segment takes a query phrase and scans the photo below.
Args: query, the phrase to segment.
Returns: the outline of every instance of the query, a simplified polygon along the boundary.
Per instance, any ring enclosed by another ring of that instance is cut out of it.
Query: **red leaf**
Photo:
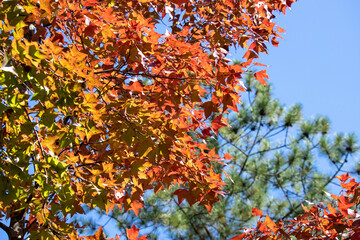
[[[261,70],[263,71],[260,71],[254,74],[255,79],[259,81],[261,84],[266,85],[267,85],[267,83],[265,79],[269,79],[268,75],[266,74],[266,70]]]
[[[172,2],[174,2],[176,4],[180,5],[184,3],[188,3],[190,1],[188,0],[172,0]]]
[[[212,113],[217,112],[218,112],[218,108],[214,102],[210,101],[208,101],[200,105],[204,110],[205,113],[205,117],[208,118]]]
[[[62,34],[61,33],[57,33],[52,37],[51,41],[53,42],[58,41],[62,43],[64,43],[64,38]]]
[[[242,235],[238,235],[230,239],[231,240],[242,240],[244,238],[245,234],[245,233],[240,234]]]
[[[177,190],[172,194],[179,196],[178,197],[178,203],[181,204],[184,199],[186,199],[187,196],[184,196],[188,194],[188,191],[184,189],[179,189]]]
[[[274,36],[271,40],[273,46],[278,47],[279,41],[278,42]]]
[[[261,216],[264,212],[256,208],[253,208],[252,211],[252,215],[255,216]]]
[[[340,176],[336,176],[336,179],[337,177],[340,181],[344,182],[348,180],[348,179],[352,177],[349,176],[349,173],[347,173],[345,174],[347,175],[343,174]]]
[[[210,132],[211,132],[211,129],[212,128],[208,127],[202,130],[202,132],[203,136],[206,137],[211,137],[212,136]]]
[[[238,112],[237,106],[236,105],[238,101],[238,100],[233,98],[232,94],[227,94],[225,95],[224,95],[222,103],[223,103],[223,111],[224,111],[228,108],[229,108],[234,111],[237,112]]]
[[[358,232],[354,233],[351,237],[351,240],[356,240],[360,239],[360,232]]]
[[[219,129],[228,125],[223,121],[222,114],[219,115],[213,119],[212,123],[212,127],[215,133],[217,134],[218,130]]]
[[[91,25],[87,26],[84,30],[84,34],[91,37],[92,36],[94,35],[96,30],[98,27],[94,25]]]
[[[93,7],[99,4],[100,3],[96,0],[86,0],[88,1],[84,1],[84,3],[82,3],[84,6]]]

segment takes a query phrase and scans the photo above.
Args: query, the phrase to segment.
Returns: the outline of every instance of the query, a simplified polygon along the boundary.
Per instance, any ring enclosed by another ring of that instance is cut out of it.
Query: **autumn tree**
[[[240,231],[238,230],[256,224],[252,209],[255,207],[262,210],[271,216],[274,221],[297,216],[303,212],[302,203],[321,201],[327,199],[326,194],[334,184],[338,184],[335,176],[340,175],[345,169],[349,169],[347,162],[354,162],[353,156],[359,149],[355,136],[351,134],[346,135],[342,134],[333,135],[328,118],[319,117],[309,120],[303,119],[301,105],[295,105],[287,108],[271,95],[271,87],[260,85],[250,73],[246,78],[244,83],[247,88],[247,97],[239,108],[239,113],[229,115],[229,126],[219,130],[218,134],[207,138],[209,149],[216,147],[218,153],[225,158],[223,163],[213,163],[215,172],[221,173],[226,184],[223,189],[227,192],[220,197],[220,202],[215,203],[210,215],[203,206],[190,204],[185,201],[181,204],[173,194],[177,187],[145,197],[145,206],[137,217],[131,212],[127,213],[117,208],[108,217],[113,219],[109,225],[117,224],[120,232],[136,224],[149,234],[152,239],[161,239],[164,235],[174,239],[227,239]],[[328,165],[328,171],[321,169],[323,165]],[[78,221],[83,223],[83,218],[79,217]],[[89,228],[84,234],[91,232]]]
[[[174,193],[189,203],[199,203],[210,211],[224,185],[220,173],[216,172],[211,163],[220,160],[215,151],[207,148],[206,144],[194,140],[193,133],[198,138],[206,138],[227,124],[224,115],[229,110],[236,110],[243,89],[240,79],[261,52],[266,53],[266,43],[277,45],[279,36],[283,29],[276,27],[272,20],[277,11],[284,12],[295,0],[240,0],[135,0],[127,1],[105,0],[8,0],[0,2],[0,47],[2,63],[0,70],[0,120],[1,124],[0,207],[1,227],[11,239],[61,239],[78,237],[77,227],[66,221],[75,214],[83,212],[82,204],[101,209],[107,212],[117,206],[125,211],[132,210],[137,214],[143,203],[142,197],[147,190],[160,191],[173,185],[182,186]],[[230,65],[226,56],[228,47],[244,48],[244,62],[240,65]],[[168,28],[165,34],[158,33],[156,25],[166,22]],[[264,69],[254,75],[265,85],[266,73]],[[126,231],[133,239],[138,235],[135,227]],[[89,239],[99,239],[102,235],[100,228],[98,233]],[[209,94],[209,98],[204,98],[204,94]]]

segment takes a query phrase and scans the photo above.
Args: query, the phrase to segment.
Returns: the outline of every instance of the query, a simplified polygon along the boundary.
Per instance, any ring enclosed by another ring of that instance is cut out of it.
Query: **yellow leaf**
[[[45,10],[46,13],[51,16],[52,15],[51,4],[51,0],[41,0],[39,1],[40,3],[40,7]]]
[[[103,169],[105,173],[109,173],[113,172],[114,169],[113,166],[115,164],[111,163],[104,163],[102,164],[103,168]]]

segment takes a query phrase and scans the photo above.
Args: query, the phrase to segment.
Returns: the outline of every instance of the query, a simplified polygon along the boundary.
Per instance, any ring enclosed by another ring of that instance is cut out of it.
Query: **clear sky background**
[[[360,69],[360,29],[359,22],[360,0],[299,0],[285,16],[278,16],[276,22],[287,31],[283,36],[284,40],[280,41],[279,47],[270,47],[268,55],[261,56],[262,62],[268,65],[269,84],[274,86],[275,96],[283,103],[290,105],[298,102],[302,104],[307,118],[317,114],[328,116],[332,123],[332,131],[349,132],[354,132],[360,137],[360,79],[359,75]]]
[[[273,87],[274,96],[282,103],[289,106],[299,102],[303,105],[304,117],[308,119],[317,115],[327,116],[330,120],[332,133],[355,133],[359,141],[360,133],[360,52],[360,46],[359,42],[360,36],[359,18],[360,0],[298,0],[285,15],[278,16],[275,22],[287,32],[281,36],[285,39],[280,41],[279,47],[270,47],[268,55],[260,56],[260,62],[271,66],[267,69],[269,77],[268,83]],[[326,170],[330,166],[327,162],[321,161],[319,170]],[[357,163],[354,161],[349,163],[345,169],[352,170]],[[360,153],[353,159],[360,160]],[[338,189],[331,189],[335,195]]]
[[[360,28],[359,24],[360,12],[360,0],[299,0],[293,4],[291,11],[287,11],[286,16],[279,16],[275,21],[287,31],[283,34],[284,40],[280,41],[279,47],[269,47],[269,55],[262,55],[260,62],[268,65],[269,84],[273,86],[275,97],[288,106],[297,103],[302,103],[306,119],[316,115],[328,116],[332,124],[332,132],[355,132],[360,138],[360,79],[359,75],[360,69]],[[244,53],[232,53],[232,59],[240,59]],[[0,230],[0,239],[7,239],[6,234]]]

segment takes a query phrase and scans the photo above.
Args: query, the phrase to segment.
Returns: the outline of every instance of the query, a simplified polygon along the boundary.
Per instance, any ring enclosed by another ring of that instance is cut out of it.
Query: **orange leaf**
[[[334,214],[338,211],[336,209],[332,207],[330,203],[329,202],[328,208],[331,214]]]
[[[348,209],[354,205],[356,204],[354,203],[349,202],[345,196],[343,195],[342,195],[337,199],[338,201],[338,207],[340,211],[343,215],[348,216]]]
[[[302,207],[305,212],[308,212],[309,211],[308,208],[301,203]]]
[[[138,216],[139,212],[139,209],[142,208],[143,208],[143,204],[140,203],[136,201],[135,200],[132,204],[132,208],[136,216]]]
[[[252,50],[248,50],[244,55],[243,58],[247,59],[248,61],[254,59],[259,58],[257,54],[253,51]]]
[[[103,166],[103,170],[105,173],[109,173],[113,171],[114,169],[114,163],[105,163],[105,162],[101,165]]]
[[[133,225],[131,229],[126,229],[126,234],[129,239],[130,240],[136,240],[138,239],[139,231],[141,229],[137,229],[135,225]]]
[[[204,204],[204,205],[208,211],[210,214],[213,207],[213,205],[211,204]]]
[[[263,71],[260,71],[254,74],[255,79],[259,81],[261,84],[266,85],[267,85],[267,83],[265,79],[269,79],[268,75],[266,74],[266,70],[261,70]]]
[[[213,119],[212,124],[212,128],[213,128],[215,133],[217,134],[218,130],[223,127],[227,126],[227,124],[223,121],[222,114],[219,115]]]
[[[264,212],[256,208],[253,208],[252,211],[252,215],[255,216],[261,216]]]
[[[41,0],[39,1],[40,3],[40,7],[45,10],[47,14],[51,16],[52,15],[51,6],[51,0]]]
[[[264,222],[268,228],[269,227],[275,234],[278,229],[277,225],[272,221],[268,215],[267,215],[265,220]]]
[[[350,178],[351,178],[349,175],[348,171],[345,176],[345,174],[343,174],[340,176],[336,176],[336,179],[337,177],[340,181],[344,182],[348,180]]]
[[[269,65],[267,65],[260,63],[255,62],[252,64],[259,66],[269,67]]]
[[[94,235],[90,236],[86,236],[85,239],[90,240],[103,240],[107,239],[105,238],[103,233],[102,226],[100,226]],[[78,239],[77,237],[76,239]]]
[[[94,235],[95,239],[100,239],[98,240],[103,239],[105,239],[103,237],[103,233],[102,226],[100,226],[98,230]]]
[[[143,90],[143,88],[140,82],[138,81],[133,81],[135,82],[130,82],[132,83],[128,86],[127,86],[124,84],[123,88],[127,90],[137,91],[138,92],[142,92]]]
[[[279,33],[284,33],[286,31],[282,28],[277,26],[278,27],[276,27]]]
[[[227,152],[224,156],[225,159],[230,160],[230,159],[234,159],[234,157],[230,156]]]

